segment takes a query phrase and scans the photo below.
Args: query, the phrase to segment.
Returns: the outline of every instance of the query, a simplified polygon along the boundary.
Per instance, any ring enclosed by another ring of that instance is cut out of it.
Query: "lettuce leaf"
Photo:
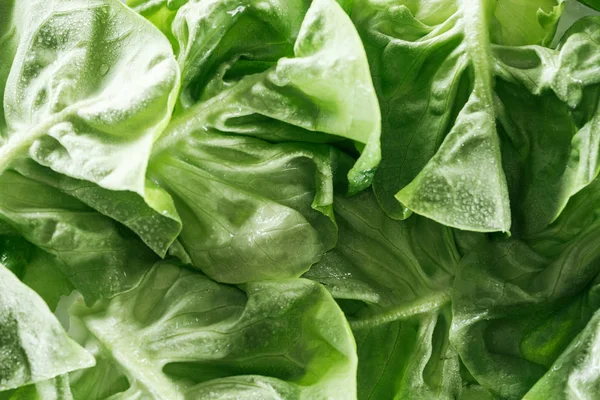
[[[199,273],[187,270],[171,263],[159,263],[152,268],[137,288],[90,308],[77,303],[72,310],[71,330],[76,331],[80,341],[98,357],[98,366],[70,375],[74,399],[132,398],[209,399],[258,398],[313,399],[352,399],[355,388],[356,358],[354,341],[342,313],[324,288],[310,281],[300,279],[249,283],[241,289],[217,283]]]
[[[152,158],[148,176],[171,194],[180,217],[186,221],[178,240],[186,254],[184,259],[217,281],[236,284],[259,280],[298,277],[319,260],[322,254],[334,247],[337,237],[337,230],[332,212],[334,171],[346,167],[349,160],[326,146],[300,146],[296,144],[270,144],[253,138],[228,136],[206,131],[194,125],[187,125],[188,132]]]
[[[522,398],[532,386],[547,373],[552,377],[551,367],[563,353],[568,357],[567,347],[586,326],[600,307],[599,277],[600,269],[598,203],[598,188],[600,181],[597,181],[575,196],[554,224],[529,238],[504,240],[497,238],[483,242],[461,260],[454,286],[451,340],[473,377],[482,385],[500,397],[514,399]],[[571,375],[567,368],[564,372],[566,380]]]
[[[17,277],[4,266],[0,264],[0,342],[1,346],[0,357],[0,391],[16,388],[30,384],[44,381],[72,371],[93,366],[94,358],[68,336],[41,298],[35,292],[19,281]]]
[[[414,211],[446,225],[472,231],[509,231],[514,222],[514,232],[522,230],[533,232],[544,228],[558,216],[571,196],[591,182],[598,172],[595,141],[597,112],[594,106],[600,74],[597,68],[597,50],[598,19],[583,20],[568,31],[556,50],[534,44],[551,42],[563,4],[547,2],[520,2],[512,7],[512,14],[506,10],[505,2],[469,1],[432,2],[430,6],[391,5],[392,2],[362,1],[354,9],[353,18],[364,41],[370,59],[383,114],[382,163],[374,182],[374,189],[380,203],[390,216],[404,219]],[[511,15],[523,16],[534,29],[523,31],[520,39],[503,29],[512,23]]]
[[[399,222],[389,218],[379,207],[372,193],[366,192],[354,198],[336,197],[335,212],[340,231],[339,244],[304,276],[322,283],[338,301],[344,310],[356,339],[359,359],[358,376],[358,397],[362,399],[432,399],[453,399],[461,393],[462,381],[459,375],[460,363],[457,354],[449,344],[449,329],[452,319],[450,306],[454,272],[459,256],[452,233],[448,228],[421,217]]]
[[[224,133],[250,135],[273,141],[292,141],[331,142],[346,138],[355,141],[362,154],[349,173],[350,191],[357,192],[369,186],[380,159],[379,137],[380,133],[380,112],[361,41],[353,25],[341,6],[333,0],[253,1],[228,0],[229,1],[191,1],[178,8],[169,29],[177,40],[177,56],[182,74],[182,81],[177,114],[185,114],[181,123],[214,128]],[[167,132],[178,130],[180,124],[174,124]]]

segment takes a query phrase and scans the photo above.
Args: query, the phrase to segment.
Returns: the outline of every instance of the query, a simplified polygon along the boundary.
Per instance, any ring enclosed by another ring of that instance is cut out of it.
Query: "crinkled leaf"
[[[334,168],[339,164],[344,164],[345,158],[338,162],[340,154],[325,146],[313,145],[301,146],[294,144],[270,144],[257,139],[235,136],[227,136],[206,132],[200,127],[186,125],[187,131],[151,160],[148,175],[171,194],[184,223],[179,242],[193,264],[212,278],[222,282],[239,283],[257,280],[298,277],[335,245],[337,232],[332,213]]]
[[[91,309],[77,307],[71,329],[87,333],[79,339],[99,355],[98,367],[71,374],[74,399],[122,398],[205,399],[265,398],[306,399],[355,399],[356,359],[354,341],[341,311],[324,288],[308,280],[286,280],[249,283],[241,290],[214,282],[199,273],[185,270],[173,264],[159,263],[148,274],[137,288]]]
[[[599,182],[597,181],[572,198],[558,220],[544,230],[527,238],[504,240],[496,237],[462,259],[455,282],[451,340],[471,374],[480,384],[502,398],[520,399],[552,366],[557,359],[600,307],[599,275],[600,271],[600,222],[598,218]]]
[[[351,191],[358,191],[368,186],[379,161],[380,111],[372,84],[367,61],[359,36],[341,6],[333,0],[317,0],[310,2],[304,0],[282,1],[209,0],[205,1],[191,1],[179,8],[172,24],[172,31],[178,41],[178,58],[183,74],[178,114],[184,114],[186,121],[194,120],[195,125],[217,129],[222,132],[256,136],[273,141],[334,141],[346,138],[354,140],[363,153],[349,174]]]
[[[7,43],[0,64],[11,65],[9,75],[0,84],[4,88],[2,133],[3,142],[0,147],[0,171],[4,169],[17,158],[28,154],[37,162],[65,175],[95,183],[107,189],[132,191],[144,194],[145,170],[153,142],[168,121],[178,85],[178,69],[168,41],[152,26],[116,0],[70,1],[10,0],[6,7],[13,10],[6,22],[7,33],[1,37]]]
[[[41,298],[25,285],[11,272],[0,264],[0,391],[11,389],[47,380],[74,370],[94,366],[94,358],[76,343],[69,338],[58,321]]]
[[[127,229],[109,218],[97,212],[75,198],[67,195],[56,189],[21,175],[13,171],[6,171],[0,178],[0,187],[11,189],[0,191],[0,219],[6,222],[31,243],[55,257],[63,272],[77,289],[91,302],[100,297],[109,297],[135,286],[147,269],[147,262],[158,258]]]
[[[598,111],[594,106],[600,74],[598,64],[598,21],[593,19],[581,22],[571,29],[555,51],[541,46],[514,46],[514,44],[547,43],[552,37],[563,4],[541,1],[533,2],[445,1],[443,11],[433,13],[410,5],[393,5],[388,1],[362,1],[355,7],[353,17],[365,43],[384,116],[382,142],[383,161],[374,181],[375,194],[387,213],[396,218],[405,218],[413,211],[450,226],[476,231],[508,231],[511,226],[511,212],[517,223],[514,230],[536,231],[546,226],[556,218],[570,197],[597,175],[595,127]],[[540,35],[526,29],[518,37],[516,28],[509,32],[507,27],[536,26],[532,23],[515,25],[516,14],[528,21],[538,21]],[[577,171],[577,178],[572,180],[573,170]],[[580,159],[575,156],[586,151]]]
[[[357,341],[359,362],[358,385],[359,399],[455,399],[461,389],[458,357],[449,345],[448,336],[451,319],[449,303],[454,269],[458,256],[453,237],[448,228],[421,217],[402,221],[395,221],[384,214],[371,193],[367,192],[352,198],[337,197],[334,208],[341,235],[336,248],[324,256],[323,260],[312,268],[305,276],[323,283],[339,301],[345,311]]]
[[[146,179],[144,198],[133,192],[123,191],[110,191],[90,182],[70,178],[30,161],[22,161],[15,166],[15,170],[24,176],[57,189],[66,194],[77,199],[86,205],[126,226],[134,232],[156,253],[160,256],[165,256],[168,249],[180,233],[182,225],[170,195],[151,181]]]

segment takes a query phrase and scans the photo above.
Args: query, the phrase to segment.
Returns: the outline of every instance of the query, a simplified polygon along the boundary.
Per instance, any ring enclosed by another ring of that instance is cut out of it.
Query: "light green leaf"
[[[91,309],[80,306],[74,311],[72,330],[85,333],[79,339],[99,355],[98,367],[70,375],[74,399],[125,398],[190,399],[233,399],[237,398],[296,399],[355,399],[356,358],[353,338],[340,310],[324,288],[307,280],[289,280],[248,283],[242,290],[213,282],[200,273],[185,270],[173,264],[159,263],[148,274],[137,288]]]
[[[52,314],[48,307],[38,295],[18,280],[16,276],[2,265],[0,265],[0,391],[11,389],[47,380],[74,370],[94,366],[94,358],[67,336],[60,324]]]
[[[149,176],[172,195],[184,223],[179,242],[187,254],[193,265],[215,280],[230,283],[241,283],[258,280],[298,277],[335,245],[337,232],[332,213],[334,169],[347,163],[340,153],[321,145],[270,144],[257,139],[237,136],[227,136],[208,132],[191,124],[185,133],[161,152],[154,155],[149,167]]]
[[[25,177],[13,171],[8,171],[0,176],[0,187],[11,189],[0,191],[0,219],[7,223],[31,243],[55,257],[63,272],[77,289],[91,302],[100,297],[109,297],[135,286],[147,269],[147,263],[158,258],[137,239],[134,234],[111,219],[93,210],[75,198],[69,196],[51,187]]]
[[[354,7],[353,18],[365,43],[384,116],[382,141],[383,161],[374,181],[374,189],[380,203],[390,216],[401,219],[415,212],[450,226],[473,231],[509,231],[514,220],[514,230],[537,231],[552,222],[573,194],[597,175],[595,139],[597,110],[592,107],[600,76],[597,66],[597,20],[589,20],[576,25],[555,50],[531,44],[549,42],[553,36],[563,2],[543,1],[514,2],[506,1],[495,2],[484,0],[446,1],[444,11],[432,13],[442,6],[436,2],[430,8],[413,6],[411,2],[393,6],[390,1],[365,1]],[[515,19],[530,21],[526,24],[514,24]],[[584,151],[588,152],[577,161],[576,156]],[[573,180],[571,169],[579,170]],[[560,194],[548,196],[549,191]]]
[[[169,119],[178,84],[178,68],[168,41],[152,26],[116,0],[72,1],[8,0],[3,2],[3,32],[0,38],[2,43],[0,81],[4,95],[2,121],[0,127],[0,171],[4,170],[18,158],[28,155],[37,162],[69,177],[86,180],[108,189],[133,191],[143,195],[145,191],[145,170],[153,142]],[[5,66],[11,66],[7,76]]]
[[[363,153],[349,175],[351,192],[362,190],[369,185],[380,158],[379,142],[380,126],[379,106],[373,89],[367,61],[360,38],[342,7],[333,0],[253,1],[232,0],[189,1],[178,10],[172,24],[172,31],[178,41],[178,59],[183,74],[178,114],[182,115],[180,122],[167,130],[175,135],[181,124],[192,124],[230,133],[255,136],[274,141],[339,141],[345,138],[354,140]]]
[[[549,45],[553,40],[559,20],[563,13],[565,6],[565,0],[502,0],[497,2],[494,11],[494,21],[491,29],[493,42],[499,44],[513,46],[536,44]]]
[[[458,256],[453,237],[448,228],[421,217],[399,222],[387,217],[379,207],[372,193],[366,192],[352,198],[337,197],[334,208],[340,231],[339,241],[335,249],[330,252],[304,276],[324,284],[344,309],[357,341],[359,362],[358,377],[359,399],[455,399],[460,391],[459,361],[456,352],[449,346],[448,337],[451,320],[450,305],[453,275]]]

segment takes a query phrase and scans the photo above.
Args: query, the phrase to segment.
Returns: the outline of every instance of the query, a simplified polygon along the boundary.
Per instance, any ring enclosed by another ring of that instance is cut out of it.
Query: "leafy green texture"
[[[94,358],[69,338],[42,299],[26,286],[11,272],[0,264],[0,391],[18,387],[47,380],[74,370],[94,366]]]
[[[428,6],[393,5],[388,2],[363,1],[355,7],[353,17],[362,36],[370,59],[383,113],[383,160],[373,186],[383,208],[394,218],[405,218],[413,211],[450,226],[477,231],[507,231],[511,228],[511,203],[519,205],[512,212],[519,225],[525,220],[532,230],[541,229],[557,217],[569,198],[597,175],[595,135],[598,115],[594,100],[600,75],[598,68],[598,20],[584,20],[571,29],[555,51],[539,46],[517,47],[513,44],[544,43],[551,41],[563,4],[552,5],[548,2],[493,2],[492,1],[433,2]],[[518,38],[512,24],[517,15],[529,21],[530,30],[524,29]]]
[[[561,355],[546,374],[525,396],[525,400],[547,399],[557,395],[567,399],[592,398],[600,392],[600,377],[598,373],[597,362],[599,356],[598,351],[598,336],[600,332],[600,311],[597,311],[584,329]]]
[[[340,228],[340,238],[336,249],[326,254],[321,262],[304,276],[322,282],[339,301],[345,311],[357,341],[359,361],[358,394],[360,399],[455,399],[461,389],[458,357],[448,344],[448,332],[451,321],[450,300],[454,269],[458,260],[458,252],[449,229],[424,218],[412,218],[406,221],[395,221],[386,216],[379,207],[373,195],[367,192],[350,199],[336,197],[335,214]]]
[[[600,269],[600,17],[593,0],[509,0],[0,0],[0,395],[0,400],[438,400],[591,400],[599,397]]]
[[[600,12],[600,2],[597,0],[578,0],[582,3],[596,10],[599,10]]]
[[[167,121],[178,83],[178,71],[169,43],[146,22],[115,0],[83,1],[4,1],[2,6],[11,11],[2,26],[2,65],[11,65],[9,73],[2,71],[0,84],[4,90],[2,129],[0,135],[5,141],[0,148],[0,165],[3,170],[17,157],[28,154],[37,162],[71,177],[88,180],[108,189],[134,191],[143,194],[145,169],[154,138]]]
[[[208,1],[191,1],[179,8],[172,22],[171,30],[178,43],[178,58],[182,73],[182,86],[179,98],[179,112],[185,115],[180,124],[176,124],[170,130],[180,130],[182,124],[211,128],[227,133],[250,135],[276,141],[334,141],[346,138],[354,140],[362,150],[362,154],[349,173],[350,189],[354,193],[368,186],[380,159],[379,139],[380,131],[380,112],[361,41],[352,23],[340,5],[333,0],[315,0],[271,1],[212,0]]]
[[[166,262],[153,267],[138,287],[94,308],[77,307],[71,329],[79,328],[81,341],[98,356],[98,366],[72,375],[72,391],[75,399],[101,399],[112,395],[116,398],[205,399],[263,398],[300,399],[349,399],[354,398],[356,365],[355,346],[348,326],[340,310],[324,288],[307,280],[289,280],[249,283],[241,290],[214,282],[202,275]]]
[[[491,240],[466,256],[461,262],[454,289],[454,317],[451,335],[451,340],[473,377],[481,384],[503,398],[519,399],[545,374],[600,307],[600,294],[597,283],[600,270],[600,227],[598,216],[600,182],[597,181],[572,199],[569,205],[553,225],[540,232],[522,240]],[[570,374],[567,367],[564,374]],[[549,376],[557,375],[549,371]],[[566,357],[572,352],[567,350]]]
[[[36,384],[23,387],[16,391],[6,398],[6,400],[73,400],[69,384],[69,379],[68,375],[62,375],[50,380],[40,382]],[[0,392],[0,399],[5,400],[2,396],[3,393]]]
[[[6,171],[0,178],[0,187],[12,189],[0,191],[0,219],[6,222],[22,235],[26,240],[55,257],[55,263],[70,280],[75,288],[85,295],[91,301],[100,297],[110,297],[137,284],[147,269],[146,264],[155,258],[154,254],[147,248],[128,230],[111,219],[97,212],[78,200],[63,193],[58,190],[12,171]]]
[[[44,184],[76,199],[99,212],[123,224],[134,232],[156,253],[160,256],[165,256],[170,246],[179,234],[182,226],[181,221],[170,196],[150,180],[146,180],[146,189],[143,198],[134,193],[126,191],[110,191],[92,183],[67,177],[30,161],[22,161],[15,165],[14,169],[24,176]]]
[[[239,283],[257,280],[298,277],[320,258],[323,253],[334,247],[337,232],[332,213],[334,169],[341,155],[325,146],[299,146],[295,144],[274,145],[253,138],[224,136],[189,127],[190,131],[153,158],[149,168],[149,176],[173,195],[179,213],[185,222],[179,240],[192,264],[217,281]],[[344,164],[344,157],[339,164]]]
[[[154,140],[169,120],[171,107],[174,102],[179,78],[178,68],[168,42],[147,22],[115,0],[71,1],[4,0],[2,4],[3,18],[0,30],[0,64],[0,94],[4,93],[3,108],[0,118],[0,172],[13,165],[21,158],[28,155],[39,165],[47,166],[52,170],[42,174],[67,190],[76,191],[81,200],[124,223],[131,222],[130,228],[155,237],[147,244],[163,256],[181,228],[178,218],[173,214],[169,196],[146,182],[144,175]],[[67,177],[88,181],[77,183]],[[130,192],[136,192],[144,196],[143,200]],[[107,189],[123,191],[109,193]]]

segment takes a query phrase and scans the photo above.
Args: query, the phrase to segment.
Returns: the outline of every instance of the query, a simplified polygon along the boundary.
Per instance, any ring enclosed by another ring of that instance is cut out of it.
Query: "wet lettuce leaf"
[[[259,280],[298,277],[319,260],[322,254],[334,247],[337,239],[337,230],[332,212],[334,177],[336,170],[347,170],[348,158],[331,148],[317,145],[303,146],[296,144],[272,144],[253,138],[223,135],[190,125],[184,135],[178,135],[176,143],[166,135],[165,140],[172,143],[162,151],[157,151],[149,166],[149,177],[171,194],[178,212],[185,223],[178,240],[186,255],[184,259],[217,281],[236,284]]]
[[[334,209],[340,232],[338,245],[304,276],[322,283],[338,301],[345,312],[356,339],[359,359],[358,376],[358,398],[363,399],[453,399],[461,393],[462,385],[459,358],[449,343],[449,330],[452,319],[451,298],[454,272],[459,256],[451,230],[423,217],[417,217],[402,221],[393,220],[382,211],[372,193],[366,192],[354,198],[336,197]]]
[[[597,368],[600,309],[600,189],[598,153],[600,146],[600,18],[597,11],[570,0],[127,0],[0,0],[0,383],[0,400],[243,399],[312,400],[430,400],[595,399],[600,386]]]
[[[556,375],[551,369],[559,357],[570,357],[574,350],[566,350],[571,346],[576,346],[578,334],[590,336],[595,325],[591,320],[600,307],[599,275],[600,271],[598,200],[599,181],[597,181],[575,196],[554,224],[542,231],[523,239],[509,239],[493,238],[476,248],[461,260],[454,286],[451,340],[471,374],[478,382],[501,398],[519,399],[547,373],[549,377],[536,391],[553,382]],[[564,368],[564,380],[576,379],[577,370]],[[586,362],[584,357],[577,359],[577,366]]]
[[[67,335],[58,321],[41,298],[31,289],[26,286],[11,272],[4,265],[0,266],[0,391],[13,389],[33,383],[41,382],[75,370],[94,366],[94,358]]]
[[[596,139],[598,112],[595,106],[599,79],[597,38],[599,21],[593,18],[581,21],[570,29],[555,50],[539,45],[551,42],[563,6],[561,2],[541,1],[529,2],[453,1],[421,2],[361,1],[353,8],[353,18],[364,41],[382,108],[383,121],[382,142],[383,161],[375,178],[374,189],[379,201],[388,214],[395,218],[405,218],[415,212],[449,226],[475,231],[509,231],[514,220],[514,230],[541,230],[557,217],[571,196],[591,182],[598,172]],[[516,18],[527,21],[528,27],[517,35]]]
[[[54,188],[24,176],[14,171],[5,171],[0,177],[0,187],[11,189],[0,191],[0,219],[11,227],[30,243],[53,256],[53,261],[70,281],[75,289],[81,292],[90,303],[102,297],[109,297],[129,289],[137,284],[147,270],[147,262],[157,259],[156,255],[139,240],[135,234],[115,221],[99,213],[74,197],[69,196]],[[12,257],[19,257],[13,253]]]
[[[90,308],[77,303],[72,310],[71,332],[99,359],[96,367],[71,374],[73,399],[135,398],[206,399],[260,398],[311,399],[353,399],[355,390],[356,358],[354,341],[341,311],[325,289],[316,283],[304,279],[254,282],[244,285],[243,290],[214,282],[202,274],[166,262],[155,265],[136,288]]]
[[[145,170],[153,142],[170,117],[171,105],[177,92],[179,77],[178,68],[168,41],[148,23],[117,1],[13,1],[5,0],[1,35],[3,39],[1,86],[4,94],[1,128],[0,164],[3,171],[17,158],[28,155],[37,162],[65,175],[90,181],[108,189],[144,192]]]
[[[359,36],[342,6],[333,0],[253,1],[238,0],[212,1],[190,1],[178,8],[167,31],[177,40],[176,50],[182,76],[182,83],[176,115],[182,115],[182,125],[191,123],[231,134],[249,135],[273,141],[333,142],[344,138],[354,140],[362,154],[348,175],[351,192],[357,192],[369,186],[380,159],[379,137],[380,133],[380,115],[379,106],[373,87],[366,56]],[[178,123],[166,132],[180,129]]]

